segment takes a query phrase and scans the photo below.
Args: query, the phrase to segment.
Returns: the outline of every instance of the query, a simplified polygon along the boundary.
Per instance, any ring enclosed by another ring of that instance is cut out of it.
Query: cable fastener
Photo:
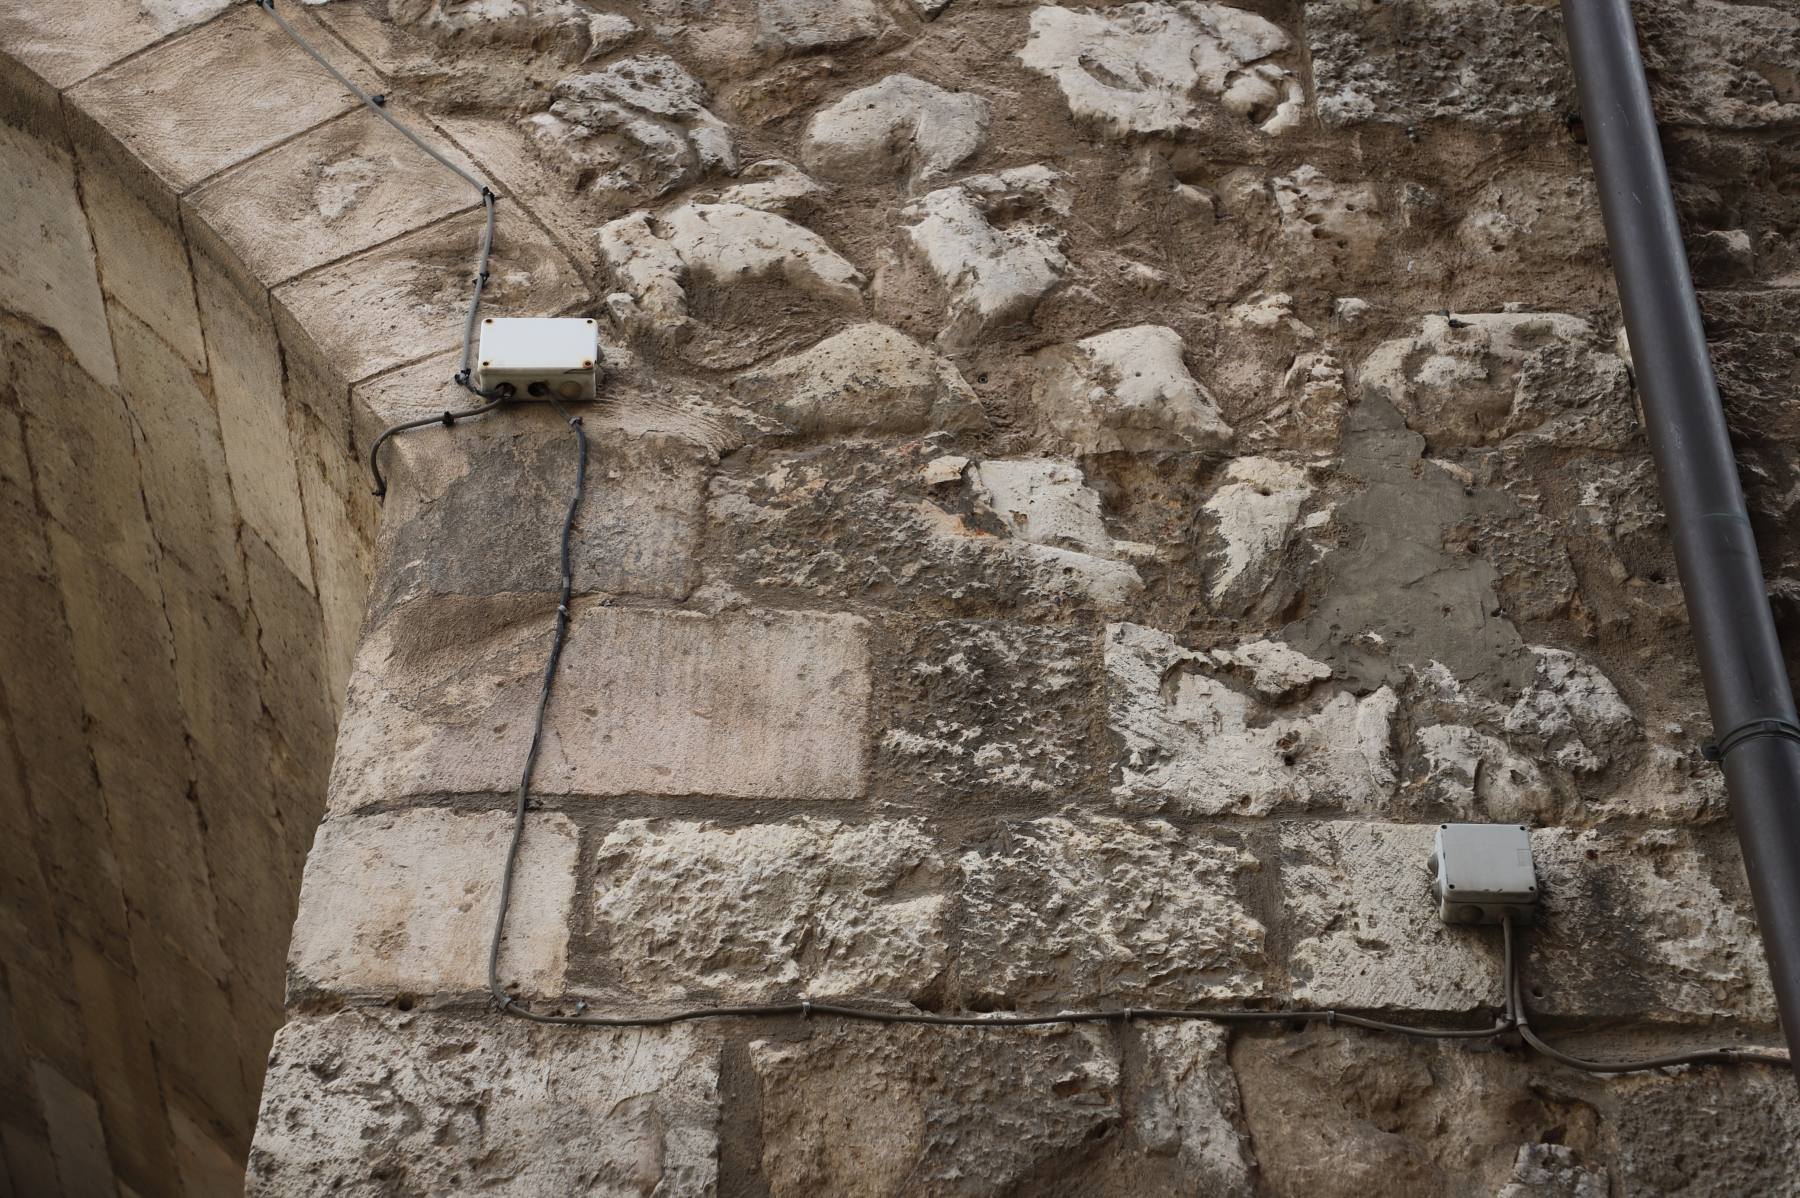
[[[1784,719],[1760,719],[1746,721],[1716,740],[1702,744],[1701,755],[1710,762],[1722,764],[1727,754],[1740,745],[1751,740],[1767,737],[1777,737],[1800,742],[1800,726]]]

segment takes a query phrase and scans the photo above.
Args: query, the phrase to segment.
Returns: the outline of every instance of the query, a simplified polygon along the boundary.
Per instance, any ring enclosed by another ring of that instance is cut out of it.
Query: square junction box
[[[600,359],[597,322],[589,318],[515,318],[487,317],[481,321],[475,385],[485,392],[510,383],[516,399],[593,400],[596,396],[596,381]]]
[[[1450,924],[1498,924],[1509,912],[1515,925],[1534,922],[1539,897],[1528,831],[1518,824],[1441,824],[1438,829],[1431,864],[1434,896],[1438,899],[1441,920]]]

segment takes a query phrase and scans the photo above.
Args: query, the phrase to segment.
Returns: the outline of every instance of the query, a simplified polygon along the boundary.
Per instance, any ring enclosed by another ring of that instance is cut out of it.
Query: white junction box
[[[597,321],[583,318],[519,318],[487,317],[481,323],[474,385],[484,392],[509,383],[517,399],[593,400],[596,396],[598,368],[600,361]]]
[[[1443,922],[1462,924],[1498,924],[1510,913],[1515,924],[1530,924],[1535,918],[1539,894],[1527,828],[1516,824],[1440,824],[1430,865],[1434,877],[1433,888]]]

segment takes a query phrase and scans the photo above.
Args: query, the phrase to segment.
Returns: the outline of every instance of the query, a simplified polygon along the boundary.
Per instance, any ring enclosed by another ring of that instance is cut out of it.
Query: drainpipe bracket
[[[1744,722],[1723,736],[1702,746],[1701,751],[1704,758],[1711,762],[1722,764],[1727,754],[1733,749],[1750,740],[1766,737],[1779,737],[1800,742],[1800,725],[1783,719],[1759,719]]]

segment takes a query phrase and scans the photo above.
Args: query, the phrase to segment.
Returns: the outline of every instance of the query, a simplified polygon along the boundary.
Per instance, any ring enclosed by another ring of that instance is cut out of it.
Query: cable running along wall
[[[1394,1035],[1433,1040],[1480,1040],[1514,1032],[1535,1051],[1569,1067],[1604,1074],[1686,1065],[1740,1063],[1788,1066],[1786,1054],[1723,1047],[1634,1061],[1596,1062],[1573,1056],[1544,1041],[1531,1028],[1523,1001],[1522,956],[1513,922],[1505,921],[1501,1015],[1490,1027],[1440,1028],[1396,1023],[1333,1010],[1129,1007],[1073,1010],[1041,1014],[942,1014],[797,999],[757,1005],[702,1005],[643,1015],[590,1014],[584,1001],[570,1014],[536,1012],[508,993],[499,975],[499,964],[534,777],[571,617],[573,533],[586,492],[588,440],[582,420],[553,398],[549,401],[573,433],[576,449],[573,484],[559,535],[560,583],[555,617],[535,710],[532,733],[517,788],[495,920],[487,955],[487,984],[493,1003],[506,1015],[545,1025],[604,1028],[648,1028],[710,1019],[824,1017],[871,1023],[1003,1029],[1068,1024],[1129,1024],[1139,1020],[1181,1020],[1227,1025],[1278,1024],[1341,1024]],[[456,165],[387,111],[384,96],[369,96],[341,73],[276,11],[274,0],[255,0],[302,49],[384,121],[477,192],[486,212],[470,302],[464,322],[460,367],[453,381],[486,402],[471,408],[398,424],[383,431],[371,447],[370,466],[377,497],[387,492],[378,457],[387,441],[400,433],[493,412],[513,397],[509,385],[482,392],[471,381],[472,343],[491,259],[498,196],[486,183]]]

